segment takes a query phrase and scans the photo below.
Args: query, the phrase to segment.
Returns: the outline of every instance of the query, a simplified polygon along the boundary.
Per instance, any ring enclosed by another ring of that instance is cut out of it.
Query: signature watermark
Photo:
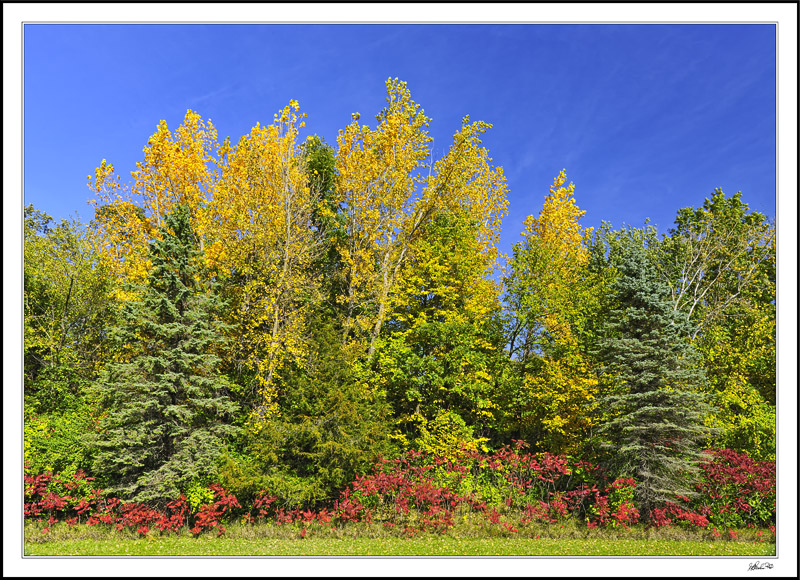
[[[775,566],[768,562],[762,562],[757,561],[753,563],[750,563],[748,567],[748,571],[771,569]]]

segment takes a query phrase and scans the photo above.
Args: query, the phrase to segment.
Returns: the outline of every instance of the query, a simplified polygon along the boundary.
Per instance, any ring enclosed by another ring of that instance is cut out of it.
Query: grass
[[[231,526],[225,535],[205,534],[197,538],[186,535],[161,535],[152,532],[145,537],[138,537],[130,533],[82,526],[71,528],[58,524],[46,536],[34,525],[26,526],[25,556],[32,556],[566,556],[738,556],[761,557],[775,555],[775,542],[758,542],[754,532],[735,540],[713,540],[706,534],[674,530],[617,530],[612,532],[580,529],[545,529],[526,529],[523,536],[515,534],[488,535],[480,530],[458,526],[444,534],[425,533],[412,538],[389,534],[376,526],[362,525],[341,529],[310,529],[306,538],[300,538],[298,529],[287,526]]]
[[[769,556],[775,553],[774,544],[734,542],[705,542],[678,540],[619,540],[609,541],[601,539],[570,540],[516,538],[459,538],[430,536],[422,538],[364,538],[349,540],[332,538],[292,539],[269,539],[164,537],[156,539],[111,540],[83,540],[52,542],[32,545],[26,543],[26,555],[33,556],[632,556]]]

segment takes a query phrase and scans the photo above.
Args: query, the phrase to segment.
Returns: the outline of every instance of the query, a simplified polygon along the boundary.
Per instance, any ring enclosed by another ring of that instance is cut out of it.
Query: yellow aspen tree
[[[482,122],[471,123],[466,116],[447,154],[434,164],[424,186],[422,197],[430,209],[416,236],[409,241],[408,250],[390,297],[387,317],[392,323],[392,332],[378,340],[376,381],[387,393],[397,416],[395,438],[404,445],[409,445],[408,435],[422,437],[416,444],[437,446],[438,430],[425,427],[430,423],[464,427],[456,439],[467,445],[476,445],[486,440],[479,435],[495,424],[500,409],[495,400],[497,363],[503,356],[498,321],[500,287],[494,278],[498,258],[497,243],[501,220],[507,211],[506,184],[501,167],[493,167],[479,137],[492,126]]]
[[[238,356],[254,372],[257,394],[250,426],[257,430],[264,420],[277,413],[275,373],[287,359],[299,360],[304,356],[307,314],[319,283],[311,277],[309,266],[319,246],[312,222],[318,195],[310,187],[304,159],[297,141],[298,128],[304,126],[305,113],[298,114],[299,104],[293,100],[275,116],[273,124],[266,126],[257,125],[232,148],[226,142],[220,150],[221,175],[206,213],[206,226],[211,244],[207,252],[211,264],[228,277],[235,277],[234,292],[235,323],[239,333],[237,342]]]
[[[118,298],[125,298],[125,294],[118,284],[128,279],[133,282],[144,281],[150,268],[148,255],[147,244],[151,230],[151,224],[143,209],[131,195],[129,189],[122,186],[120,177],[115,173],[113,166],[104,159],[96,170],[94,180],[89,176],[89,187],[93,189],[97,197],[89,202],[96,205],[94,218],[90,225],[90,235],[103,265],[107,267],[113,279],[117,281],[115,292]]]
[[[337,191],[346,216],[347,240],[340,251],[347,268],[348,286],[345,298],[347,302],[345,333],[362,330],[369,334],[369,357],[374,353],[374,344],[385,318],[388,299],[411,242],[431,212],[431,202],[418,194],[418,186],[423,180],[418,170],[424,167],[431,139],[426,130],[430,120],[413,100],[405,82],[389,79],[387,83],[387,105],[377,117],[379,124],[374,130],[360,124],[358,114],[353,114],[353,121],[337,136]]]
[[[576,451],[595,423],[592,410],[596,405],[598,383],[580,339],[598,301],[597,288],[588,272],[589,253],[584,243],[592,228],[583,229],[579,222],[586,212],[579,209],[574,200],[574,184],[566,185],[566,173],[562,170],[556,178],[538,216],[530,216],[524,221],[523,241],[516,244],[507,282],[510,302],[515,319],[510,342],[512,351],[523,370],[522,389],[518,403],[525,411],[527,428],[536,433],[537,443],[551,451],[560,453]]]
[[[493,125],[480,121],[470,123],[469,116],[464,116],[460,130],[454,134],[450,150],[444,158],[436,162],[426,185],[425,196],[437,210],[445,210],[474,220],[477,228],[474,240],[476,253],[481,256],[487,275],[472,278],[475,284],[486,285],[495,272],[499,255],[497,245],[499,240],[502,220],[507,213],[508,204],[507,193],[507,183],[501,166],[493,167],[487,150],[481,146],[481,136]],[[482,298],[477,298],[474,307],[479,308],[488,303]],[[482,292],[474,292],[467,295],[478,297]]]
[[[574,184],[564,187],[567,173],[563,170],[556,178],[538,216],[529,215],[524,222],[523,240],[514,246],[514,256],[511,266],[513,274],[507,279],[518,327],[512,335],[511,350],[525,359],[536,348],[537,340],[544,331],[567,341],[571,331],[566,315],[574,310],[575,305],[570,290],[579,280],[588,263],[589,255],[583,241],[591,232],[591,228],[584,230],[578,222],[586,213],[580,210],[574,200]]]
[[[195,112],[188,110],[182,123],[173,135],[169,130],[165,121],[161,121],[157,130],[148,141],[144,161],[137,163],[137,170],[131,174],[135,178],[133,193],[141,198],[145,209],[156,228],[161,227],[165,218],[177,204],[186,204],[190,209],[196,225],[203,225],[200,209],[212,195],[217,174],[213,168],[217,150],[217,131],[210,122],[206,122]],[[202,250],[202,234],[200,240]]]
[[[462,122],[462,128],[454,135],[452,145],[446,156],[436,162],[425,186],[423,197],[431,207],[430,222],[435,220],[438,213],[450,214],[458,222],[472,222],[475,226],[468,228],[471,233],[459,242],[467,245],[451,256],[431,255],[431,245],[438,241],[430,238],[431,232],[438,232],[437,228],[427,228],[425,236],[416,237],[409,246],[409,258],[403,268],[398,287],[391,301],[393,310],[402,318],[402,312],[415,299],[415,295],[433,279],[443,276],[452,284],[437,283],[435,294],[445,299],[440,314],[449,322],[463,322],[480,320],[496,309],[499,299],[500,287],[494,279],[499,253],[497,247],[502,219],[508,213],[507,184],[502,167],[492,167],[487,150],[481,146],[480,136],[492,126],[483,122],[470,123],[468,115]],[[421,274],[428,271],[427,277]]]
[[[481,249],[495,261],[499,225],[507,207],[505,178],[501,168],[492,168],[486,150],[480,146],[480,135],[491,126],[481,122],[470,124],[466,117],[448,154],[432,166],[424,160],[429,156],[430,137],[425,129],[430,121],[411,98],[406,83],[391,79],[387,81],[387,106],[378,117],[379,124],[375,130],[359,125],[357,113],[351,124],[338,135],[337,190],[346,216],[347,232],[345,247],[339,248],[347,269],[348,288],[345,295],[347,316],[344,333],[368,333],[368,357],[372,357],[381,328],[389,313],[388,309],[403,265],[413,250],[413,246],[437,210],[465,210],[478,220]]]
[[[202,249],[204,231],[202,209],[213,190],[216,176],[213,166],[217,137],[216,128],[189,109],[182,123],[174,134],[169,130],[166,121],[162,120],[144,148],[144,158],[131,173],[134,181],[130,186],[123,186],[112,165],[103,160],[93,179],[89,175],[89,186],[97,196],[90,201],[96,206],[93,235],[102,259],[120,281],[143,282],[149,270],[148,243],[157,233],[165,218],[179,202],[187,204],[192,212],[193,224],[198,232]]]

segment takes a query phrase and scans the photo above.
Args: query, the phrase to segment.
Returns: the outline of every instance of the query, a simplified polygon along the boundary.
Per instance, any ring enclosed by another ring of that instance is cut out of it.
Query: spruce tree
[[[114,331],[114,338],[119,348],[118,360],[110,364],[98,386],[106,412],[96,444],[97,450],[95,470],[108,478],[110,490],[128,499],[156,504],[175,498],[192,480],[211,474],[226,441],[238,431],[229,422],[237,407],[227,396],[226,380],[216,372],[220,361],[215,352],[224,339],[225,326],[214,318],[220,307],[211,284],[202,282],[202,267],[188,207],[180,205],[166,218],[160,238],[150,243],[151,272],[145,286],[129,288],[142,297],[126,304],[122,312],[122,322]]]
[[[607,410],[607,419],[601,430],[613,452],[613,461],[618,473],[635,477],[637,482],[636,499],[643,520],[647,521],[653,509],[682,496],[692,496],[689,483],[701,451],[700,445],[709,432],[704,426],[704,416],[708,411],[704,395],[699,392],[705,380],[689,338],[691,328],[687,316],[671,307],[668,289],[649,260],[642,242],[630,239],[618,249],[617,279],[612,288],[613,307],[608,318],[596,352],[607,377],[613,377],[614,390],[600,403]]]

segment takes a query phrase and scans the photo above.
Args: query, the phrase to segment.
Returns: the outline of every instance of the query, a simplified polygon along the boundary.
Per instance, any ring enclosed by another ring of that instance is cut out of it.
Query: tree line
[[[163,120],[148,141],[131,183],[124,183],[105,159],[89,179],[95,210],[92,222],[55,221],[32,205],[25,208],[24,280],[25,346],[25,456],[30,471],[83,469],[122,497],[163,505],[184,491],[216,482],[249,494],[265,487],[299,505],[323,505],[380,457],[418,450],[441,456],[499,448],[519,439],[534,450],[594,460],[637,481],[637,501],[644,518],[670,495],[685,491],[700,452],[707,447],[731,448],[759,460],[775,458],[775,226],[766,216],[750,210],[739,193],[729,197],[717,188],[700,206],[677,210],[674,228],[661,234],[653,226],[584,228],[573,185],[561,171],[508,257],[496,249],[509,193],[502,167],[494,165],[480,138],[492,125],[465,117],[444,157],[432,160],[429,119],[401,80],[388,79],[386,104],[372,129],[356,113],[331,146],[317,136],[299,139],[305,117],[295,100],[276,114],[272,124],[255,126],[234,145],[192,110],[174,133]]]

